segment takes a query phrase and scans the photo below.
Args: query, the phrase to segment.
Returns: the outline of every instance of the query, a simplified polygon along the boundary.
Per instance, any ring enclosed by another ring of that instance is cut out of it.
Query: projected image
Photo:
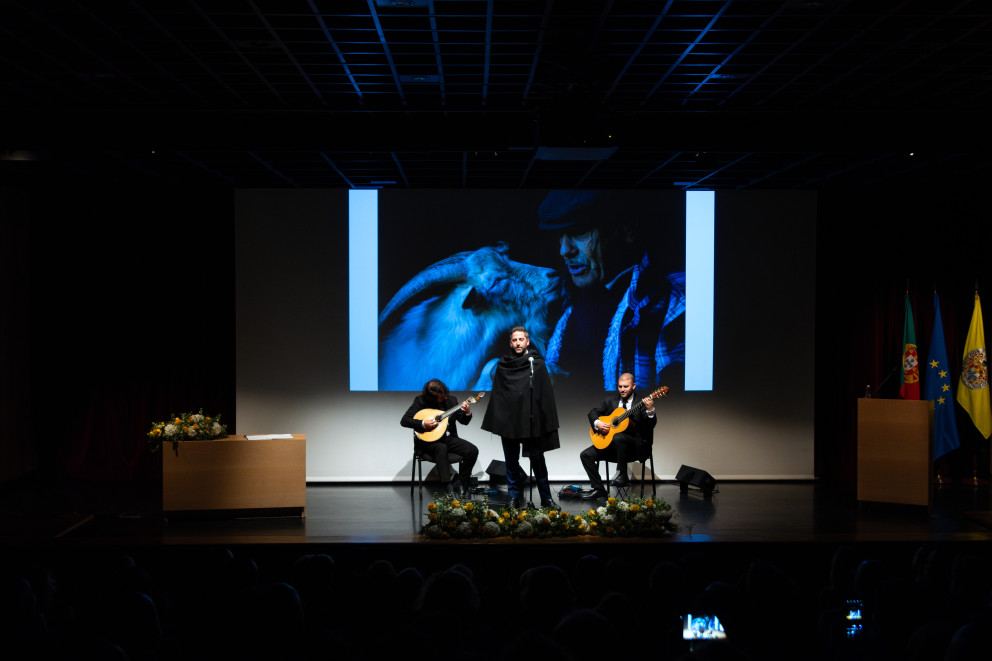
[[[413,390],[437,374],[442,374],[451,389],[489,390],[490,372],[502,351],[498,348],[501,339],[506,345],[510,329],[517,325],[526,325],[536,346],[543,346],[550,331],[550,321],[560,310],[565,294],[561,281],[552,269],[510,260],[508,244],[501,242],[496,245],[459,253],[439,261],[411,277],[391,299],[379,316],[380,338],[379,385],[382,390]]]
[[[585,389],[614,390],[618,374],[632,372],[640,389],[651,389],[666,381],[681,382],[685,351],[684,315],[686,307],[684,197],[678,192],[567,191],[398,191],[379,194],[379,301],[385,301],[378,316],[378,389],[416,391],[430,378],[442,378],[452,390],[488,390],[495,363],[508,349],[509,330],[518,324],[529,328],[532,345],[545,357],[556,384],[573,382]]]

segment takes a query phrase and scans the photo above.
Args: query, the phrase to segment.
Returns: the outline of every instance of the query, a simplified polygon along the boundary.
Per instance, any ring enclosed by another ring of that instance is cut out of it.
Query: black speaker
[[[504,461],[492,460],[486,471],[489,476],[489,484],[507,484],[506,473],[507,469]],[[525,486],[529,484],[530,480],[528,474],[521,474],[519,477],[519,483]]]
[[[716,486],[716,481],[709,473],[704,470],[685,465],[682,465],[675,476],[680,485],[680,489],[683,493],[688,490],[688,486],[692,485],[700,489],[706,494],[711,494]]]
[[[489,476],[489,484],[506,484],[506,466],[505,462],[497,460],[492,460],[486,471]]]

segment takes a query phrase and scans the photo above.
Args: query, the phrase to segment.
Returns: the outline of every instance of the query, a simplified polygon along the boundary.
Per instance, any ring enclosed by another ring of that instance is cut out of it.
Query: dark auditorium
[[[984,311],[992,309],[988,182],[992,175],[992,6],[987,1],[849,0],[127,0],[103,1],[8,0],[0,5],[0,538],[0,648],[8,659],[139,661],[266,660],[576,661],[617,655],[671,661],[967,661],[988,656],[992,614],[992,415]]]

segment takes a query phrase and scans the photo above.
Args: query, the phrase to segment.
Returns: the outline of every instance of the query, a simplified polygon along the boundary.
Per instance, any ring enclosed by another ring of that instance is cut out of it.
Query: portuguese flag
[[[905,297],[905,315],[903,337],[903,348],[901,378],[899,393],[902,399],[920,400],[920,375],[914,324],[908,291]]]

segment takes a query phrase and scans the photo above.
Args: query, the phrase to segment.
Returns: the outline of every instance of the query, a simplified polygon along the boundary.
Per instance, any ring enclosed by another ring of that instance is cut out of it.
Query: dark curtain
[[[30,372],[32,435],[43,477],[115,484],[115,495],[153,506],[160,493],[159,458],[148,451],[145,435],[152,421],[166,419],[170,414],[200,410],[220,417],[233,433],[235,422],[234,367],[235,355],[233,191],[174,189],[68,189],[31,191],[24,221],[30,227],[31,269],[31,315]]]
[[[856,480],[857,401],[869,386],[873,397],[898,398],[904,322],[904,295],[909,291],[921,364],[927,360],[934,319],[933,292],[939,293],[946,348],[955,390],[965,339],[972,314],[976,282],[986,301],[983,318],[992,306],[992,288],[983,291],[983,276],[986,286],[992,284],[988,269],[989,225],[980,187],[963,186],[958,190],[915,188],[821,193],[817,236],[816,373],[816,474],[823,479]],[[989,473],[988,441],[982,438],[960,406],[955,404],[962,448],[947,455],[943,468],[957,478],[969,477],[975,469],[986,478]]]

